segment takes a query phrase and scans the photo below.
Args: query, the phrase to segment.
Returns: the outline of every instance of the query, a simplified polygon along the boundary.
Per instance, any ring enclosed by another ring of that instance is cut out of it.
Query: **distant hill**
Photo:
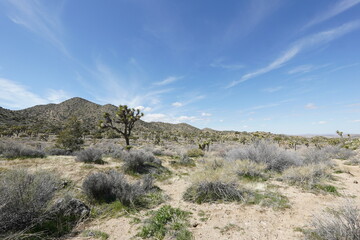
[[[51,129],[55,127],[61,127],[70,117],[75,116],[82,121],[84,127],[89,130],[96,128],[104,113],[107,112],[111,115],[114,115],[117,110],[117,107],[111,104],[101,105],[94,103],[82,98],[75,97],[58,104],[39,105],[21,110],[14,110],[16,111],[5,109],[0,107],[0,126],[25,126],[29,127],[34,126],[41,126],[42,129]],[[178,124],[174,124],[158,122],[145,122],[141,120],[136,123],[138,130],[155,131],[159,131],[193,132],[191,133],[201,132],[201,130],[188,124],[182,123]]]

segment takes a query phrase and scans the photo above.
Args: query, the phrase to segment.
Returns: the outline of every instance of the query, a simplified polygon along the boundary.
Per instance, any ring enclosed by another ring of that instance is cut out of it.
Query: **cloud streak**
[[[360,3],[360,0],[340,0],[335,4],[322,13],[320,14],[304,26],[302,30],[306,29],[312,26],[323,22],[342,13],[347,10],[355,6]]]
[[[183,77],[170,76],[164,79],[164,80],[159,82],[155,82],[154,85],[161,86],[167,85],[174,82],[179,80],[183,78]]]
[[[28,0],[24,1],[20,0],[4,0],[10,8],[10,11],[8,15],[9,19],[16,24],[20,25],[24,27],[30,31],[42,37],[48,41],[57,48],[64,54],[68,57],[70,57],[70,54],[60,38],[62,34],[62,27],[58,12],[62,5],[58,5],[58,9],[50,9],[46,8],[37,0]]]
[[[261,68],[257,70],[244,75],[238,80],[232,82],[225,88],[230,88],[255,77],[259,76],[281,67],[296,56],[301,52],[305,50],[319,45],[328,43],[360,27],[360,20],[349,22],[338,27],[309,36],[299,40],[292,44],[292,46],[288,49],[279,57],[265,67]]]

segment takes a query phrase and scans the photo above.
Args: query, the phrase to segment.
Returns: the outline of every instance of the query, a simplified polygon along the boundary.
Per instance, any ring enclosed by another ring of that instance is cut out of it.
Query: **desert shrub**
[[[8,142],[6,143],[2,143],[0,147],[0,153],[3,157],[8,159],[23,158],[41,158],[45,157],[45,153],[43,151],[34,149],[17,143],[11,142],[12,143]]]
[[[138,236],[143,238],[164,239],[167,235],[167,239],[188,240],[194,239],[191,232],[187,229],[190,225],[188,220],[190,213],[177,208],[173,208],[168,205],[162,207],[158,210],[151,213],[151,217],[145,221],[145,225],[142,227],[140,232]]]
[[[350,158],[356,155],[356,153],[350,149],[342,148],[339,146],[326,146],[323,150],[329,154],[329,157],[334,158],[340,159],[344,159],[345,160]]]
[[[14,170],[1,173],[0,178],[0,233],[5,233],[11,231],[19,231],[32,226],[38,222],[41,218],[53,197],[59,185],[58,179],[52,174],[44,172],[30,173],[25,170]]]
[[[158,174],[156,173],[161,173],[164,168],[161,164],[161,160],[157,159],[152,153],[140,150],[135,150],[131,151],[127,154],[125,154],[123,159],[124,163],[123,167],[125,172],[132,173],[146,174],[151,173]]]
[[[86,195],[91,199],[101,202],[111,202],[117,200],[125,205],[130,206],[135,206],[140,197],[152,190],[153,186],[153,182],[151,177],[146,176],[141,180],[134,183],[129,183],[126,179],[124,175],[116,171],[112,170],[107,172],[101,173],[103,172],[94,173],[90,175],[84,180],[83,185],[83,189]]]
[[[59,147],[72,152],[80,150],[82,146],[84,143],[83,137],[83,133],[84,131],[80,121],[75,117],[71,117],[66,123],[64,128],[59,134],[56,141],[56,145]]]
[[[127,151],[123,151],[125,150],[119,145],[111,143],[104,143],[100,144],[96,144],[93,148],[98,149],[102,151],[103,155],[111,157],[115,159],[123,159],[125,154],[127,153]]]
[[[315,216],[311,224],[312,229],[304,231],[305,235],[305,239],[312,240],[338,240],[342,239],[351,240],[356,240],[360,239],[360,211],[357,206],[350,202],[347,202],[337,209],[330,209],[327,211],[322,213],[321,215]]]
[[[51,149],[47,149],[46,152],[48,155],[55,156],[66,156],[71,155],[73,154],[69,151],[64,149],[58,148],[49,148]]]
[[[247,160],[243,160],[239,161],[234,161],[233,166],[234,170],[239,177],[245,178],[251,180],[265,180],[268,178],[267,167],[266,165],[262,163],[258,163]]]
[[[179,166],[192,167],[196,166],[196,165],[195,161],[186,154],[181,154],[178,161],[172,161],[171,164],[175,166]]]
[[[190,157],[203,157],[205,154],[203,150],[196,148],[192,148],[194,149],[190,149],[187,151],[187,155]]]
[[[330,155],[324,149],[311,148],[307,148],[302,154],[303,160],[303,164],[321,164],[319,163],[327,164],[331,165],[332,163],[330,159]]]
[[[282,177],[283,180],[289,183],[307,188],[312,189],[318,185],[322,180],[331,178],[331,172],[328,165],[324,164],[311,164],[307,165],[298,167],[292,167],[284,171]]]
[[[249,145],[243,145],[228,152],[225,158],[230,161],[241,160],[245,160],[247,159],[256,163],[266,164],[267,170],[271,170],[275,171],[280,172],[287,168],[292,166],[296,166],[301,164],[301,159],[295,152],[289,151],[282,149],[273,143],[266,141],[257,141]]]
[[[90,163],[103,164],[104,162],[102,159],[102,151],[98,149],[92,148],[88,148],[86,149],[81,151],[76,154],[76,159],[74,159],[78,162]]]
[[[217,181],[202,181],[204,182],[199,182],[193,185],[187,189],[183,196],[184,200],[201,204],[206,202],[227,201],[243,201],[246,191],[239,189],[236,183],[228,183]]]

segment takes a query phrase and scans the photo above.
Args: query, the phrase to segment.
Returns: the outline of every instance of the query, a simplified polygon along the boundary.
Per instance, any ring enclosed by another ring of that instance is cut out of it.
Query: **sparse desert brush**
[[[51,156],[63,156],[72,155],[72,152],[69,151],[64,149],[58,148],[50,148],[46,150],[46,153]]]
[[[283,170],[292,166],[296,166],[301,165],[302,161],[299,155],[295,152],[291,151],[287,151],[279,147],[275,144],[268,141],[260,140],[262,141],[257,141],[249,145],[241,145],[228,152],[225,158],[230,161],[243,160],[249,160],[260,164],[264,164],[267,166],[267,170],[282,172]]]
[[[166,239],[187,240],[193,239],[191,232],[187,229],[190,225],[188,218],[189,218],[190,214],[189,212],[185,212],[178,208],[174,208],[168,205],[165,205],[158,210],[151,213],[151,217],[145,221],[145,225],[142,227],[140,233],[137,235],[145,239],[151,238],[152,239],[157,239],[161,240],[167,237]]]
[[[151,177],[146,176],[141,180],[134,183],[127,181],[124,175],[114,170],[106,172],[93,173],[86,178],[83,183],[83,190],[88,197],[93,200],[100,202],[112,202],[118,200],[123,204],[127,206],[135,206],[140,198],[144,195],[149,192],[153,189],[153,182]]]
[[[291,184],[301,186],[310,189],[312,189],[322,182],[322,181],[327,179],[331,179],[332,175],[331,174],[331,170],[328,165],[324,164],[310,164],[305,166],[293,167],[289,168],[283,172],[282,179],[287,182]]]
[[[0,235],[7,232],[20,231],[30,227],[36,224],[45,212],[56,191],[59,186],[59,181],[57,177],[50,173],[42,172],[30,173],[22,169],[20,170],[14,170],[3,172],[0,175]]]
[[[0,145],[0,155],[1,155],[5,158],[9,159],[24,158],[42,158],[46,156],[45,152],[41,150],[34,149],[24,145],[18,143],[12,142],[5,142],[1,144]]]
[[[330,158],[330,154],[323,149],[313,148],[309,148],[305,150],[304,150],[302,154],[303,160],[303,164],[318,164],[322,163],[325,164],[332,165],[333,163]]]
[[[340,240],[344,239],[349,240],[356,240],[360,239],[360,209],[353,202],[348,201],[337,209],[329,209],[321,214],[315,217],[311,223],[311,229],[303,231],[305,235],[305,239],[310,240]]]
[[[268,179],[269,175],[268,171],[267,170],[266,171],[267,167],[264,163],[258,163],[248,160],[239,160],[241,161],[237,161],[231,162],[233,166],[232,167],[237,175],[240,177],[245,178],[251,180],[264,180]]]
[[[104,156],[108,156],[112,158],[122,160],[127,153],[127,151],[126,151],[119,145],[107,142],[105,142],[103,143],[97,144],[93,146],[93,148],[101,150],[101,151]]]
[[[356,155],[356,154],[353,150],[340,147],[341,146],[326,146],[323,150],[328,153],[331,158],[343,159],[344,160],[348,159]]]
[[[92,148],[87,148],[87,149],[80,151],[76,153],[76,157],[75,161],[80,162],[88,163],[103,164],[104,162],[102,159],[102,151],[98,149]]]
[[[190,157],[203,157],[205,154],[203,150],[196,148],[191,148],[193,149],[189,149],[187,152],[187,155]]]
[[[155,157],[152,153],[141,150],[133,150],[128,153],[124,155],[123,159],[124,163],[123,167],[125,172],[129,173],[146,174],[159,174],[165,171],[166,170],[161,164],[161,160]]]
[[[202,181],[194,184],[187,189],[183,196],[184,200],[197,203],[199,204],[208,202],[225,201],[244,201],[248,191],[240,188],[238,184],[233,182],[209,181]]]

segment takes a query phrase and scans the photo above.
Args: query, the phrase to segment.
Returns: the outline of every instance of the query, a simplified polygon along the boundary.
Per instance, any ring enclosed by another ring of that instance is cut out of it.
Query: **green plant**
[[[172,239],[183,240],[188,240],[193,239],[192,233],[187,230],[189,226],[188,216],[189,218],[190,213],[177,208],[173,208],[168,205],[162,207],[158,210],[152,213],[150,218],[145,221],[145,224],[138,235],[139,237],[146,238],[163,239],[167,236]]]
[[[203,150],[194,148],[193,149],[189,149],[187,152],[187,155],[190,157],[203,157],[205,154]]]
[[[109,238],[109,234],[106,233],[98,230],[85,230],[84,232],[83,230],[82,236],[87,237],[97,238],[103,240],[105,240]]]
[[[56,141],[56,146],[60,148],[62,148],[68,151],[72,152],[80,150],[84,142],[83,138],[83,129],[80,121],[74,116],[69,119],[66,123],[65,127],[59,134]]]
[[[93,148],[88,148],[86,149],[81,151],[76,154],[76,159],[74,159],[78,162],[91,163],[100,164],[104,164],[104,162],[102,159],[102,154],[101,150]]]
[[[109,128],[114,130],[125,138],[126,145],[129,146],[130,144],[130,140],[131,132],[133,128],[136,121],[140,120],[140,118],[145,115],[138,110],[140,109],[135,110],[134,108],[130,108],[129,109],[127,105],[120,105],[117,112],[116,111],[116,115],[112,120],[109,113],[105,113],[104,116],[104,121],[100,121],[100,127],[105,128]]]

